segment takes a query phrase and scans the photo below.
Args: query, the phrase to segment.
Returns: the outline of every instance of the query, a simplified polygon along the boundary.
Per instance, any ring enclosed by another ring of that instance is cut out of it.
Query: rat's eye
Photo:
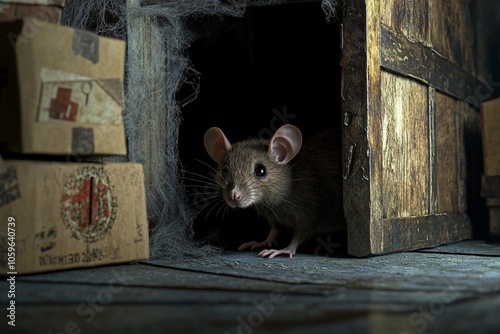
[[[266,177],[267,173],[267,169],[266,168],[263,164],[256,164],[254,170],[254,175],[260,178],[262,178]]]
[[[225,177],[229,174],[229,166],[226,164],[224,164],[221,169],[221,173],[222,177],[226,178]]]

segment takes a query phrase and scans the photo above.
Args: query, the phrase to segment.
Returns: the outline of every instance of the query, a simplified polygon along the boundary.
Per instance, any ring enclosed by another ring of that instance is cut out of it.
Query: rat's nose
[[[239,202],[241,199],[242,195],[240,191],[238,190],[233,189],[231,192],[231,199],[234,201]]]

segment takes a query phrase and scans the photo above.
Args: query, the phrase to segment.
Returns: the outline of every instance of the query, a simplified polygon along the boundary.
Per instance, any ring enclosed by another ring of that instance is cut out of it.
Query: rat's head
[[[269,204],[278,202],[289,190],[291,179],[291,172],[288,164],[299,151],[302,143],[302,136],[299,129],[291,125],[285,125],[280,127],[269,141],[254,139],[238,142],[233,145],[219,128],[213,127],[206,132],[204,138],[204,145],[211,158],[218,163],[216,181],[221,187],[223,197],[229,206],[244,208],[261,202]]]

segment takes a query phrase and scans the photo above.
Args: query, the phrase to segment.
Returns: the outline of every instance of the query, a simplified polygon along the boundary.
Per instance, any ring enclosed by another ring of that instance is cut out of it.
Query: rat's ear
[[[231,149],[231,144],[225,136],[221,129],[215,127],[211,127],[213,128],[208,129],[204,136],[204,145],[207,152],[214,161],[220,163],[225,154]]]
[[[299,151],[301,147],[302,143],[302,135],[299,129],[292,125],[286,124],[288,125],[284,125],[277,130],[273,136],[270,141],[269,150],[269,154],[280,164],[285,164],[295,157],[295,156]]]

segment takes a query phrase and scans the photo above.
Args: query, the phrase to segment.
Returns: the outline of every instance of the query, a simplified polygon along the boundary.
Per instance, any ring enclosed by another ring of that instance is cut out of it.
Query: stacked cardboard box
[[[489,226],[490,236],[495,237],[500,237],[500,98],[482,103],[481,107],[482,127],[483,152],[484,158],[484,173],[482,179],[482,196],[486,198],[487,204],[489,208]]]
[[[125,43],[120,40],[100,37],[90,32],[73,29],[33,18],[25,18],[0,24],[0,132],[0,147],[3,152],[16,153],[16,160],[4,160],[0,165],[0,271],[5,272],[29,273],[136,260],[149,258],[149,246],[142,164],[129,163],[86,163],[62,162],[80,157],[127,154],[122,116]],[[10,250],[15,250],[15,266],[11,267],[12,259]],[[16,249],[8,249],[13,240]],[[44,159],[39,161],[32,157]]]
[[[65,0],[0,0],[0,22],[11,21],[24,18],[25,17],[34,17],[40,20],[53,23],[59,23],[61,19],[63,9],[65,4]]]

